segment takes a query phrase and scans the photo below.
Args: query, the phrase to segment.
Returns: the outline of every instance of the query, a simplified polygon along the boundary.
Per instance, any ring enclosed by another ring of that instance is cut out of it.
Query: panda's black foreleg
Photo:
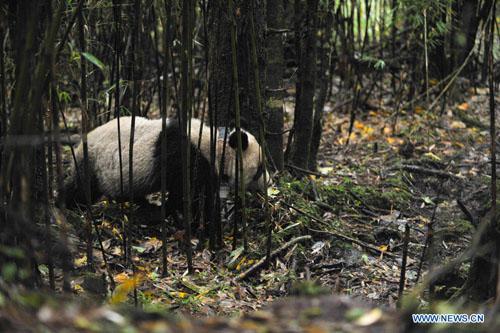
[[[78,197],[80,197],[77,192],[78,192],[78,188],[76,182],[73,177],[69,177],[69,178],[65,180],[64,185],[62,190],[58,195],[58,203],[60,204],[64,202],[65,206],[65,207],[70,209],[75,207],[78,199]]]
[[[179,213],[183,212],[182,208],[183,206],[182,197],[177,195],[170,195],[169,193],[169,197],[166,203],[166,214],[167,218],[170,217],[172,218],[174,226],[177,229],[182,229],[183,227],[183,222],[181,218],[179,218]]]
[[[82,180],[78,178],[78,174],[75,173],[67,178],[64,183],[63,191],[59,195],[60,199],[58,199],[59,204],[64,200],[66,208],[73,209],[77,207],[77,205],[84,206],[87,204],[87,197],[85,191],[85,185]],[[89,196],[90,200],[89,204],[91,205],[97,201],[103,194],[100,189],[98,180],[93,172],[90,177],[90,191]]]

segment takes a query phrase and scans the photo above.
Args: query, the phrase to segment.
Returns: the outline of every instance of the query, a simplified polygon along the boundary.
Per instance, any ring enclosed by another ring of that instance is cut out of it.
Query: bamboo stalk
[[[191,224],[192,220],[191,203],[191,180],[190,182],[191,171],[190,150],[191,152],[190,139],[190,121],[192,104],[191,87],[191,74],[192,44],[192,26],[191,17],[193,9],[192,0],[184,0],[182,8],[182,46],[181,65],[182,69],[181,84],[181,90],[182,96],[181,105],[181,110],[179,119],[181,127],[182,136],[181,149],[183,180],[183,212],[185,235],[184,239],[185,243],[185,249],[187,258],[188,272],[193,273],[191,241]]]
[[[78,35],[80,47],[80,94],[81,116],[81,120],[82,126],[81,130],[83,153],[83,174],[82,181],[84,190],[85,200],[88,207],[91,205],[91,194],[90,173],[88,147],[88,138],[87,134],[89,130],[89,121],[87,103],[86,61],[82,54],[86,51],[86,42],[85,38],[83,10],[78,12]],[[93,246],[92,223],[87,213],[86,220],[86,225],[87,241],[86,250],[88,267],[93,268]]]
[[[246,217],[245,192],[244,176],[242,152],[241,122],[240,111],[239,89],[238,78],[238,70],[236,44],[236,25],[233,0],[228,0],[227,5],[228,16],[230,17],[231,58],[232,60],[232,74],[233,84],[235,115],[235,126],[237,141],[237,156],[236,160],[238,179],[238,189],[237,191],[239,207],[237,207],[243,228],[243,243],[244,251],[246,252],[248,248],[247,227]]]
[[[268,169],[266,154],[266,141],[265,137],[266,129],[262,108],[262,102],[260,82],[260,77],[256,46],[256,38],[254,18],[255,0],[251,0],[250,24],[251,56],[254,78],[256,102],[260,121],[259,122],[259,133],[262,163],[264,167],[264,171]],[[271,219],[271,215],[269,207],[269,199],[267,191],[267,172],[264,172],[263,174],[266,187],[264,191],[265,222],[268,227],[267,231],[266,250],[266,265],[269,265],[271,261],[272,239],[272,235],[273,225]]]

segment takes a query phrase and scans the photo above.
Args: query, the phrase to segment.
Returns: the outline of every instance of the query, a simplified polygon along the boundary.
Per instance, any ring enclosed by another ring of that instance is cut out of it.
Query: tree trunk
[[[479,302],[483,302],[495,297],[496,291],[498,272],[498,249],[500,248],[498,243],[499,235],[495,228],[499,220],[498,214],[496,214],[496,218],[492,219],[493,214],[491,211],[482,219],[481,224],[488,224],[478,231],[482,232],[478,247],[472,260],[467,279],[464,285],[461,289],[461,293],[468,301]]]
[[[317,155],[322,134],[323,114],[323,109],[326,101],[329,84],[331,81],[331,73],[327,72],[330,67],[331,41],[333,28],[333,14],[328,7],[326,9],[326,16],[322,20],[323,31],[321,41],[321,47],[318,54],[319,62],[318,78],[319,88],[318,94],[315,105],[313,124],[313,130],[310,150],[309,163],[309,170],[316,170],[317,166]]]
[[[267,36],[266,40],[267,48],[267,64],[266,87],[266,114],[267,126],[266,141],[272,161],[271,165],[278,171],[282,170],[284,165],[283,144],[283,136],[282,134],[284,125],[283,114],[283,102],[284,88],[283,84],[284,58],[284,37],[280,31],[284,28],[283,19],[284,11],[283,0],[267,0]]]
[[[315,87],[316,65],[316,36],[317,16],[318,0],[307,0],[307,4],[305,10],[305,16],[301,31],[296,30],[300,49],[304,51],[299,56],[298,80],[296,90],[297,97],[296,99],[294,129],[294,139],[292,149],[292,163],[299,168],[307,169],[309,160],[313,125],[313,107]],[[296,1],[296,11],[299,12],[303,11],[300,1]]]
[[[456,5],[452,28],[452,44],[453,46],[451,51],[452,57],[453,69],[458,67],[463,63],[467,56],[474,46],[476,37],[476,34],[480,18],[478,14],[479,0],[461,0],[454,3]],[[467,74],[468,69],[465,67],[463,74]]]
[[[215,126],[235,126],[234,98],[232,74],[231,50],[229,30],[230,24],[226,11],[226,2],[221,0],[214,0],[209,2],[209,67],[210,76],[209,80],[210,102],[211,112],[215,114]],[[259,117],[255,93],[255,85],[253,77],[253,69],[250,54],[250,15],[252,15],[251,2],[242,0],[235,0],[234,5],[236,24],[236,35],[237,60],[241,115],[241,125],[257,137],[259,129]],[[258,62],[261,75],[261,82],[264,82],[265,64],[265,53],[263,48],[265,9],[263,0],[257,0],[255,5],[254,16]],[[262,96],[265,91],[261,91]]]
[[[490,194],[491,196],[491,210],[482,220],[480,226],[480,239],[471,264],[468,278],[463,289],[470,300],[479,302],[483,302],[496,297],[497,301],[496,306],[498,306],[498,291],[499,281],[500,235],[498,227],[499,223],[499,213],[497,209],[497,177],[496,170],[497,166],[496,159],[496,118],[495,97],[497,93],[494,80],[494,70],[493,65],[494,61],[493,48],[495,28],[495,4],[492,3],[491,18],[488,38],[484,40],[489,46],[488,62],[489,82],[490,136],[491,180]]]

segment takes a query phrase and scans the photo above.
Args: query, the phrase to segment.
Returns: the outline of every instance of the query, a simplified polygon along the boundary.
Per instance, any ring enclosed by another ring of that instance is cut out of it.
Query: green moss
[[[474,232],[474,228],[471,224],[470,221],[463,219],[457,219],[459,220],[452,221],[450,226],[451,228],[456,234],[461,235],[471,234]]]

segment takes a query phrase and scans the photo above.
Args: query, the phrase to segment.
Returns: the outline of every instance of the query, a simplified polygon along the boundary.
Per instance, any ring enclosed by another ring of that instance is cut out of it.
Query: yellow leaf
[[[369,326],[375,323],[381,319],[383,314],[382,310],[378,308],[376,308],[366,313],[360,317],[354,323],[360,326]]]
[[[441,158],[431,152],[427,152],[429,153],[425,153],[423,156],[427,157],[436,161],[441,161]]]
[[[84,329],[90,331],[94,330],[96,328],[96,324],[91,321],[82,315],[79,315],[75,317],[74,322],[75,326],[81,329]]]
[[[389,144],[393,145],[402,144],[403,142],[404,141],[400,138],[392,137],[387,137],[386,140]]]
[[[267,192],[268,192],[268,196],[272,198],[276,197],[280,192],[277,188],[273,187],[268,187]]]
[[[363,129],[363,133],[365,134],[369,134],[373,133],[374,129],[372,127],[366,126]]]
[[[85,255],[81,257],[74,260],[74,263],[76,267],[82,267],[86,265],[87,263],[87,256]]]
[[[318,167],[318,171],[324,175],[328,175],[329,173],[333,171],[333,167]]]
[[[382,252],[386,252],[388,248],[388,246],[386,245],[380,245],[379,247],[378,245],[378,249]]]
[[[114,278],[115,282],[119,283],[123,283],[129,279],[127,273],[123,272],[114,276]]]
[[[127,279],[122,283],[116,287],[109,301],[110,304],[115,305],[113,304],[118,304],[123,302],[126,301],[128,294],[139,284],[141,280],[141,275],[137,275],[135,276]]]
[[[173,297],[184,299],[187,297],[188,297],[189,294],[185,292],[181,292],[177,291],[178,292],[170,292],[170,295]]]
[[[453,129],[462,129],[466,128],[466,125],[461,121],[453,121],[450,126]]]
[[[147,272],[148,268],[144,266],[137,265],[136,268],[137,271],[142,272]]]
[[[469,106],[467,102],[465,102],[461,104],[458,107],[458,109],[463,110],[461,111],[465,111],[468,110]]]
[[[162,246],[162,241],[155,237],[151,237],[150,239],[145,242],[145,245],[150,246],[156,248],[160,248],[158,247]]]
[[[364,124],[360,123],[362,122],[356,121],[354,123],[354,127],[357,129],[363,129],[365,127]]]
[[[416,114],[420,114],[424,112],[425,110],[424,108],[420,106],[416,106],[414,110],[414,111]]]
[[[120,286],[117,286],[113,293],[113,294],[109,301],[110,304],[114,305],[125,302],[127,298],[129,291],[130,290],[125,289],[123,285],[118,285]]]
[[[436,79],[431,79],[430,78],[429,83],[431,86],[436,86],[434,85],[438,84],[439,81]]]
[[[121,231],[116,227],[113,227],[112,230],[111,229],[113,235],[115,236],[119,236],[121,235]]]
[[[246,262],[246,256],[244,256],[239,262],[237,266],[236,265],[236,270],[239,271],[241,270],[242,266],[244,266]]]

